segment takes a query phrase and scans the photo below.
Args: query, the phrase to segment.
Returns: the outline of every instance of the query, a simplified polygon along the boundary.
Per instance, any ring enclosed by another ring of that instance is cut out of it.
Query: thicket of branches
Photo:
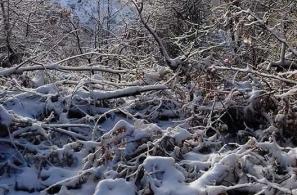
[[[107,1],[106,11],[98,14],[90,13],[91,22],[83,24],[73,11],[45,1],[30,1],[0,0],[0,83],[0,193],[12,194],[16,191],[49,194],[186,194],[297,194],[296,176],[297,112],[296,102],[297,76],[297,2],[293,0],[236,0],[232,1],[180,0],[163,1],[159,0],[141,0],[121,1],[122,5],[133,10],[128,17],[119,16],[120,10],[113,11],[111,1]],[[104,2],[99,0],[96,5],[100,8]]]

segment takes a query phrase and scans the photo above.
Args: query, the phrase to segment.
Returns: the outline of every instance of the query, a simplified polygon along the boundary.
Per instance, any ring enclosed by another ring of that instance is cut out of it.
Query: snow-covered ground
[[[141,112],[146,109],[159,113],[171,107],[165,107],[137,108],[129,103],[117,109],[110,109],[90,104],[85,96],[87,92],[81,88],[74,91],[70,88],[49,84],[40,87],[31,91],[18,93],[7,90],[10,95],[0,107],[1,136],[0,141],[0,189],[1,194],[18,195],[40,194],[79,195],[133,195],[137,194],[180,195],[186,194],[193,195],[243,194],[296,194],[297,190],[296,173],[297,152],[296,148],[284,147],[279,146],[274,137],[274,128],[256,131],[245,144],[233,143],[224,143],[224,135],[217,134],[210,136],[202,129],[191,130],[180,126],[171,120],[161,123],[171,127],[161,127],[157,124],[141,119],[134,118],[130,113]],[[267,134],[270,140],[260,142]],[[94,90],[94,94],[102,94]],[[273,183],[269,178],[275,178]]]

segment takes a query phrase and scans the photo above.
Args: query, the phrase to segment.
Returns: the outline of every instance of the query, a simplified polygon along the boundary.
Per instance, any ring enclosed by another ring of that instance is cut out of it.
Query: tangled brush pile
[[[210,102],[204,101],[197,105],[199,97],[192,98],[185,109],[185,103],[163,98],[169,95],[173,95],[172,90],[157,92],[145,92],[146,96],[131,98],[107,100],[110,95],[119,94],[117,90],[112,92],[94,91],[89,92],[83,89],[71,90],[63,85],[48,84],[29,91],[10,91],[6,88],[7,94],[3,94],[0,116],[1,128],[0,134],[1,150],[1,181],[0,188],[3,194],[14,194],[18,193],[29,194],[125,194],[129,195],[140,194],[225,194],[292,194],[297,193],[296,171],[297,155],[295,132],[296,113],[288,100],[280,102],[279,96],[271,95],[259,90],[241,93],[248,95],[245,99],[232,90],[222,101]],[[109,105],[118,105],[118,108],[110,108],[91,103],[89,98],[109,101]],[[134,93],[136,89],[126,88],[119,92],[123,94]],[[150,90],[156,90],[156,86],[163,90],[162,85],[155,85]],[[145,89],[138,86],[137,90]]]

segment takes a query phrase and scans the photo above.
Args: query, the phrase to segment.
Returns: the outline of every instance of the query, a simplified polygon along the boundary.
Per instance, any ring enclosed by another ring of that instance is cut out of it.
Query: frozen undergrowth
[[[158,118],[165,112],[178,106],[169,101],[157,101],[156,97],[150,99],[149,96],[140,100],[126,99],[129,104],[122,103],[121,108],[113,109],[90,103],[86,91],[77,90],[74,92],[64,87],[51,84],[42,86],[36,89],[13,94],[2,98],[2,104],[0,108],[1,136],[0,165],[0,189],[3,194],[98,194],[114,195],[155,194],[159,195],[204,194],[297,194],[296,172],[297,152],[296,148],[286,145],[280,146],[277,136],[279,130],[272,126],[239,137],[247,141],[240,143],[237,138],[228,134],[214,130],[211,134],[211,128],[207,127],[192,128],[180,122],[173,123],[171,119],[167,119],[171,127],[164,127]],[[257,92],[250,94],[249,102],[253,100],[262,93]],[[115,104],[119,100],[105,100]],[[103,92],[98,93],[94,92],[100,98]],[[91,98],[96,99],[92,94],[88,94]]]
[[[237,80],[212,80],[214,86],[204,86],[201,80],[195,80],[198,73],[202,77],[208,74],[214,74],[216,68],[225,68],[210,66],[205,72],[193,71],[191,81],[184,82],[181,71],[177,73],[167,68],[161,67],[143,73],[142,78],[129,78],[129,83],[104,79],[115,73],[119,74],[125,71],[97,67],[97,71],[108,71],[98,75],[79,74],[79,71],[90,71],[84,67],[67,67],[53,64],[46,66],[49,77],[28,79],[27,86],[21,85],[22,77],[13,73],[32,76],[36,70],[41,70],[36,66],[1,69],[3,85],[0,92],[0,192],[4,194],[93,194],[97,195],[140,194],[174,195],[189,194],[209,195],[230,194],[297,194],[296,169],[297,164],[296,133],[297,108],[289,99],[293,92],[271,94],[256,78],[243,77]],[[201,90],[202,86],[218,90],[218,94]],[[50,75],[56,70],[75,73],[57,73]],[[278,85],[278,82],[271,82],[271,85]]]
[[[262,19],[249,9],[237,7],[237,1],[210,10],[201,26],[192,21],[186,25],[181,25],[181,34],[171,33],[172,25],[176,19],[158,9],[159,5],[148,5],[141,1],[132,1],[134,12],[128,4],[105,4],[119,1],[99,1],[96,7],[95,1],[79,0],[74,4],[67,0],[56,0],[66,8],[51,11],[36,4],[38,11],[34,11],[32,1],[22,9],[22,2],[2,2],[3,19],[6,5],[8,20],[4,20],[4,31],[11,28],[6,23],[19,28],[4,33],[8,50],[24,43],[26,53],[24,61],[16,64],[5,57],[0,69],[0,194],[58,194],[62,195],[79,194],[115,194],[173,195],[184,194],[202,195],[241,194],[297,194],[296,170],[297,162],[297,133],[296,80],[292,54],[297,55],[291,40],[291,30],[282,28],[288,25],[275,25],[277,18],[281,16],[280,24],[284,23],[283,13],[273,13],[273,17],[266,21],[267,13]],[[25,15],[17,13],[29,11],[25,34],[17,21]],[[249,43],[234,44],[237,32],[244,35],[238,39],[253,37]],[[287,72],[273,71],[273,65],[291,65]],[[135,12],[139,15],[140,23],[122,20],[122,16],[129,15],[128,20],[134,17]],[[158,32],[164,18],[164,24],[168,22],[168,33]],[[281,59],[275,62],[277,54],[276,47],[282,45]],[[240,3],[245,7],[251,4],[247,3]],[[27,36],[33,32],[32,40]],[[9,38],[15,39],[10,45]],[[77,23],[85,23],[83,28]],[[248,32],[241,31],[244,26]],[[267,37],[275,38],[278,43]],[[101,9],[110,10],[104,13]]]

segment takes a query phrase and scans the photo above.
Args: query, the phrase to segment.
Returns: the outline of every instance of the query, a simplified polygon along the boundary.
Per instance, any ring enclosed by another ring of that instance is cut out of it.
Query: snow
[[[39,87],[44,85],[45,83],[45,73],[42,69],[42,71],[38,71],[34,77],[33,76],[32,81],[35,87]]]
[[[21,116],[33,119],[39,118],[38,117],[43,114],[44,110],[45,104],[41,101],[42,97],[36,96],[35,95],[21,94],[9,99],[3,103],[3,106],[8,110],[13,110],[14,112],[15,113]]]
[[[136,194],[136,190],[134,185],[132,183],[128,182],[124,179],[120,178],[121,179],[105,179],[99,182],[96,187],[96,190],[94,194],[95,195],[134,195]]]
[[[7,109],[4,108],[3,105],[0,105],[0,125],[6,125],[4,126],[9,127],[11,123],[13,118],[9,112],[8,113]]]
[[[16,179],[16,188],[22,190],[20,189],[24,189],[30,191],[36,191],[42,188],[42,185],[38,176],[37,173],[36,169],[30,167],[26,167],[22,169],[22,173],[19,174]]]
[[[67,178],[69,178],[74,176],[78,173],[77,172],[76,170],[59,167],[50,167],[50,168],[42,170],[40,174],[40,176],[43,178],[47,178],[42,181],[43,184],[48,185],[55,183],[56,183]]]
[[[145,170],[147,175],[147,178],[151,186],[154,193],[154,194],[159,195],[165,195],[169,194],[173,195],[194,194],[198,193],[197,192],[197,191],[188,186],[185,182],[185,177],[182,172],[176,169],[175,164],[175,160],[172,158],[168,157],[152,156],[148,156],[145,160],[143,164]]]
[[[54,84],[44,84],[46,85],[39,86],[35,89],[36,91],[37,92],[43,94],[53,94],[53,95],[58,93],[58,89],[56,85]]]
[[[175,140],[177,144],[177,145],[181,145],[183,142],[184,141],[192,136],[192,134],[190,133],[185,129],[178,126],[177,127],[171,130],[171,128],[167,129],[169,136],[171,133],[171,135]]]

